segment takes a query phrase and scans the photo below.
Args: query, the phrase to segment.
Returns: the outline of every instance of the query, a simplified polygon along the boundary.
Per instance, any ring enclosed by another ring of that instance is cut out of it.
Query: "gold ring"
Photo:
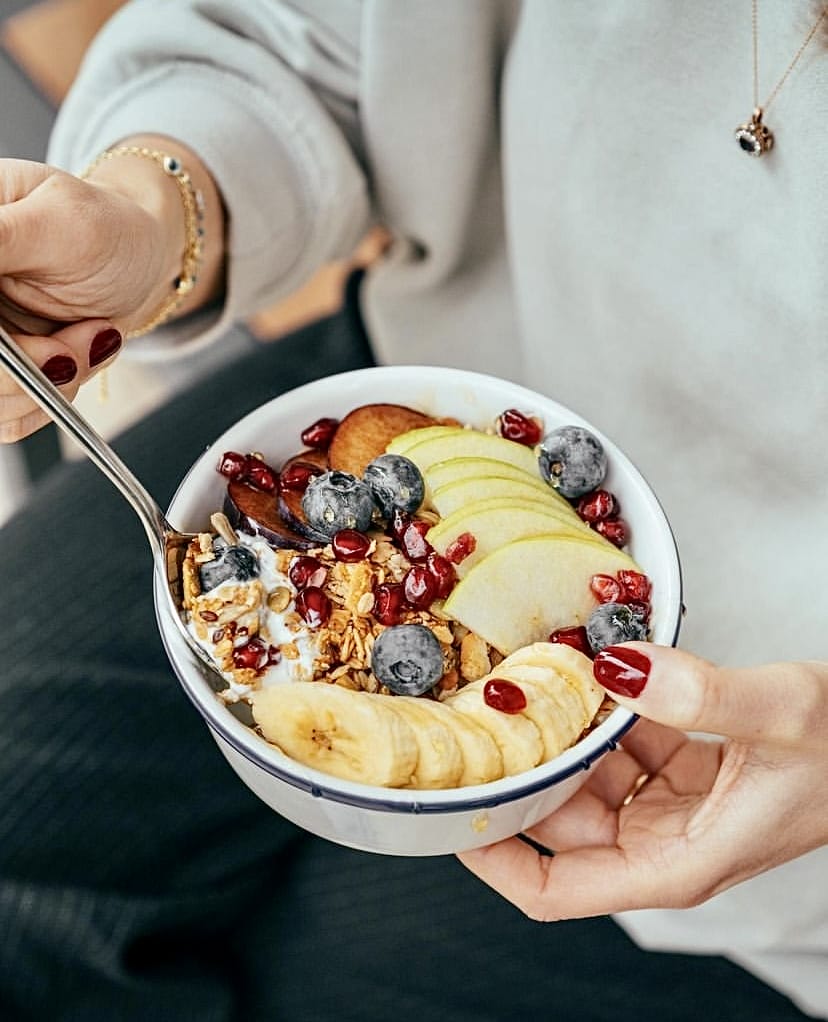
[[[621,807],[627,807],[651,779],[651,774],[645,771],[638,775],[631,787],[625,796],[621,803]]]

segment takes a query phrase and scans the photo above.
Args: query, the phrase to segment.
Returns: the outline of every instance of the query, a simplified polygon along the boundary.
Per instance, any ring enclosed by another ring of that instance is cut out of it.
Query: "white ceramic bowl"
[[[211,730],[217,744],[237,774],[267,805],[308,831],[344,845],[379,853],[406,855],[444,855],[490,843],[523,831],[563,804],[580,787],[593,764],[612,748],[636,719],[629,711],[617,707],[602,724],[558,757],[527,772],[483,785],[447,790],[416,791],[380,788],[340,780],[290,760],[235,718],[216,697],[169,614],[160,583],[156,580],[156,609],[163,641],[179,680]],[[340,417],[356,406],[376,401],[404,404],[437,416],[451,416],[480,427],[489,426],[500,412],[511,407],[540,414],[547,430],[568,423],[586,425],[601,439],[611,462],[605,485],[617,495],[632,531],[631,552],[653,582],[652,637],[656,643],[671,645],[677,641],[682,605],[680,567],[675,542],[662,508],[643,477],[611,441],[575,413],[544,396],[508,382],[480,374],[444,368],[413,366],[365,369],[322,379],[275,398],[231,427],[197,460],[182,482],[169,509],[169,518],[179,529],[205,529],[211,513],[221,507],[225,483],[215,469],[222,450],[263,451],[267,460],[276,465],[300,448],[299,432],[320,416]]]

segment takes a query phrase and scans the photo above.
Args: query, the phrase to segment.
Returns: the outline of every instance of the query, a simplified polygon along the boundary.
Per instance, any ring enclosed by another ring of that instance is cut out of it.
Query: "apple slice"
[[[284,520],[279,511],[274,494],[261,491],[244,482],[229,481],[227,488],[223,509],[232,526],[239,531],[252,535],[261,535],[272,547],[305,550],[321,545],[291,528]]]
[[[457,574],[461,579],[481,560],[498,549],[518,539],[543,534],[576,536],[605,542],[574,514],[561,514],[557,510],[537,501],[509,496],[501,498],[491,498],[467,504],[443,519],[428,532],[426,539],[442,556],[461,534],[469,533],[475,538],[475,549],[455,566]]]
[[[360,479],[367,465],[376,457],[385,452],[388,445],[395,437],[421,427],[434,426],[437,420],[416,410],[401,405],[378,403],[360,406],[354,409],[343,418],[336,430],[328,451],[329,468],[350,473]]]
[[[433,489],[437,489],[444,485],[470,477],[486,476],[513,479],[524,482],[529,481],[545,488],[549,488],[540,475],[538,470],[528,472],[523,468],[510,463],[489,458],[469,457],[458,457],[435,463],[429,466],[425,473],[426,484]]]
[[[571,505],[539,478],[536,483],[528,476],[522,480],[497,476],[481,476],[476,478],[472,476],[443,484],[431,492],[428,505],[444,518],[473,503],[488,499],[510,499],[530,501],[568,520],[573,519],[581,521]]]
[[[388,444],[386,449],[388,453],[393,453],[405,455],[408,449],[418,443],[453,431],[459,428],[455,425],[433,425],[412,429],[393,438]]]
[[[550,633],[560,628],[585,624],[597,602],[590,589],[590,580],[595,573],[615,574],[620,569],[642,570],[629,555],[608,543],[589,537],[540,535],[514,541],[490,554],[474,566],[456,586],[444,604],[444,612],[480,636],[505,655],[531,643],[546,639]]]
[[[460,427],[423,439],[407,448],[404,455],[416,464],[423,475],[433,465],[451,458],[462,458],[473,457],[493,459],[506,462],[522,469],[528,473],[537,475],[539,471],[537,459],[532,450],[526,446],[499,436]]]

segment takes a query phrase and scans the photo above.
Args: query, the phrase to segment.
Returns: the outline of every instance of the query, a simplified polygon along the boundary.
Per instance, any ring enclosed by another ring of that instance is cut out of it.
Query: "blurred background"
[[[92,38],[125,0],[0,0],[0,156],[44,161],[53,118],[74,77]],[[205,374],[250,346],[270,342],[312,320],[335,312],[341,301],[344,282],[353,267],[369,264],[380,253],[384,239],[379,231],[366,238],[350,260],[325,267],[300,291],[233,330],[224,340],[191,360],[182,357],[160,367],[122,357],[107,372],[104,388],[97,379],[83,387],[75,403],[107,440],[170,398],[199,374]],[[51,427],[15,446],[0,445],[0,524],[21,506],[32,483],[62,459],[82,456]]]

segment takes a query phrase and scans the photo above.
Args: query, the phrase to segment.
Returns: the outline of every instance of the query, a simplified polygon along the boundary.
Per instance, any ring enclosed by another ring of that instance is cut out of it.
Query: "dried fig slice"
[[[394,404],[375,403],[358,407],[345,416],[337,428],[328,451],[328,463],[330,468],[350,473],[360,478],[368,464],[376,457],[384,452],[388,443],[396,436],[409,430],[437,424],[438,420],[408,407]]]
[[[228,483],[224,505],[224,512],[234,528],[245,533],[262,536],[272,547],[304,550],[319,546],[318,542],[304,536],[286,523],[279,511],[275,495],[261,491],[242,481],[232,481]]]
[[[319,545],[328,543],[328,537],[316,531],[309,524],[302,507],[303,489],[284,489],[280,486],[278,490],[278,506],[280,514],[288,526]],[[315,476],[327,471],[327,452],[318,450],[308,449],[300,452],[287,460],[281,468],[280,475],[284,475],[291,469],[305,469]]]

